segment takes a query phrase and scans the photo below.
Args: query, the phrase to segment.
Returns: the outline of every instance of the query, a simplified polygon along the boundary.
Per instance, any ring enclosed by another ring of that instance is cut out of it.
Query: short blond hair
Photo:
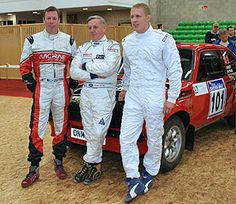
[[[142,9],[146,15],[151,15],[151,13],[150,9],[147,4],[143,3],[140,3],[133,5],[131,9],[137,8],[138,9]]]

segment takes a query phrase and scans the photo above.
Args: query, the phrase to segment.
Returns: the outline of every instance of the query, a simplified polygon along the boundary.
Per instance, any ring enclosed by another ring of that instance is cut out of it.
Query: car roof
[[[209,49],[221,49],[219,50],[225,49],[225,47],[220,45],[211,44],[199,43],[201,44],[195,43],[177,43],[176,46],[177,44],[177,48],[184,48],[196,50]]]

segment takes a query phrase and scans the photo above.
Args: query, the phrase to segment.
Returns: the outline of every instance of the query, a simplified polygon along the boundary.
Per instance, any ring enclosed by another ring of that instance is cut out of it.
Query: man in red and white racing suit
[[[84,162],[79,172],[75,175],[74,180],[76,183],[83,182],[85,184],[89,184],[100,178],[101,174],[102,151],[102,147],[110,122],[112,117],[112,113],[115,103],[117,72],[120,62],[120,48],[118,43],[112,40],[108,40],[105,35],[106,24],[104,19],[99,16],[91,16],[88,20],[88,28],[91,41],[87,42],[80,46],[75,57],[72,62],[71,71],[71,78],[75,80],[81,80],[85,81],[81,92],[80,107],[83,127],[87,141],[87,151],[83,158]]]
[[[48,7],[45,11],[44,19],[45,29],[41,32],[32,35],[25,40],[20,62],[20,73],[29,90],[33,93],[33,102],[30,125],[31,130],[29,138],[29,152],[28,159],[31,163],[30,169],[25,179],[21,183],[22,187],[28,187],[38,179],[39,175],[39,163],[43,154],[43,139],[48,122],[50,109],[53,116],[53,132],[54,132],[52,145],[55,158],[54,162],[56,174],[59,179],[65,179],[67,175],[63,167],[62,162],[66,152],[65,137],[67,131],[68,115],[67,110],[69,102],[69,90],[66,78],[67,70],[67,66],[70,65],[72,58],[76,51],[76,45],[74,40],[68,35],[59,31],[58,27],[59,21],[59,11],[54,7]],[[35,73],[33,78],[32,70]]]
[[[150,10],[146,4],[135,4],[131,10],[131,23],[135,31],[124,38],[123,42],[124,60],[123,66],[124,70],[123,87],[124,90],[119,94],[119,100],[125,99],[124,109],[122,119],[120,139],[122,161],[126,174],[128,186],[128,193],[124,202],[129,202],[139,195],[148,191],[151,187],[153,183],[153,178],[158,174],[160,167],[162,148],[162,136],[164,132],[163,123],[164,114],[168,114],[173,107],[181,89],[181,81],[182,71],[179,54],[174,39],[167,33],[153,29],[149,22],[151,18]],[[141,133],[144,121],[146,122],[147,138],[147,142],[148,150],[144,157],[143,164],[144,170],[140,179],[139,166],[139,155],[137,141]],[[166,101],[166,92],[165,83],[168,78],[170,86],[168,92],[168,96]]]

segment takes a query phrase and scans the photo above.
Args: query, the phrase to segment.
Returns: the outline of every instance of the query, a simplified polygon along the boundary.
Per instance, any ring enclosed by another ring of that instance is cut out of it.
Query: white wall
[[[85,1],[77,0],[0,0],[0,13],[14,12],[39,10],[43,10],[49,6],[53,5],[60,9],[65,8],[87,7],[96,6],[101,6],[105,5],[112,6],[118,6],[128,8],[130,8],[133,4],[143,2],[148,4],[148,0],[142,0],[144,1],[138,0],[83,0]]]

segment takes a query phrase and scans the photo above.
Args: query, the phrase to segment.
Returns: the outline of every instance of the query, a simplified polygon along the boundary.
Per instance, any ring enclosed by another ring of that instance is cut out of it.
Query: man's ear
[[[147,19],[150,23],[152,16],[151,15],[147,15]]]

